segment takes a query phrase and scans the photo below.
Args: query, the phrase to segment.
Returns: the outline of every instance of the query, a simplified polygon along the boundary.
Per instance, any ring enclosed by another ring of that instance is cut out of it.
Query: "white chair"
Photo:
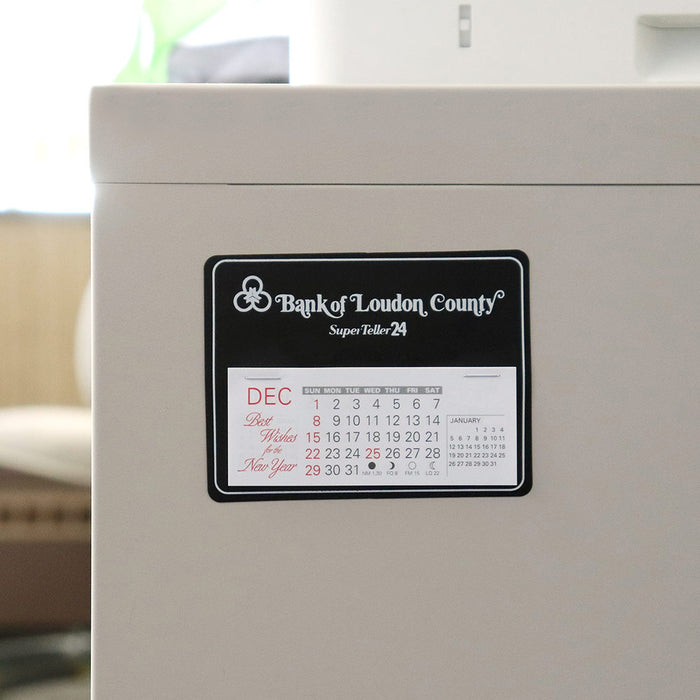
[[[0,408],[0,466],[35,476],[48,478],[80,486],[90,486],[91,450],[91,424],[90,391],[91,357],[90,289],[89,284],[83,295],[78,312],[75,331],[74,362],[75,379],[83,405],[75,406],[30,405]]]

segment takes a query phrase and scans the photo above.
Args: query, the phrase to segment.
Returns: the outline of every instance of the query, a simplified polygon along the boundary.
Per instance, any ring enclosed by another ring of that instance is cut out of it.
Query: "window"
[[[150,0],[42,0],[29,2],[7,0],[0,10],[0,211],[13,210],[43,212],[89,212],[93,193],[88,164],[88,110],[90,86],[112,82],[127,67],[129,80],[167,80],[167,74],[160,75],[158,48],[176,41],[187,44],[220,43],[248,37],[287,34],[287,4],[282,0]]]

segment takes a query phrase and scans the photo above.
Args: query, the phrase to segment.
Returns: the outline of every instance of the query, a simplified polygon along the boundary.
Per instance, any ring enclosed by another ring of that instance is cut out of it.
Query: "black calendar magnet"
[[[214,256],[205,263],[205,319],[208,479],[209,494],[216,501],[296,498],[480,496],[522,496],[531,489],[528,258],[521,250],[447,253],[242,256]]]

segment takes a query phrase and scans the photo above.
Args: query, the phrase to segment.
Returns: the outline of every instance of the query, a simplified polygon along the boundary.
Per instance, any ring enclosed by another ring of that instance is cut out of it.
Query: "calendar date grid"
[[[302,386],[302,395],[309,399],[312,426],[304,435],[307,445],[305,449],[306,476],[333,476],[394,477],[401,473],[403,477],[440,476],[445,472],[440,468],[445,458],[441,429],[445,419],[440,412],[443,390],[441,385],[353,386]]]

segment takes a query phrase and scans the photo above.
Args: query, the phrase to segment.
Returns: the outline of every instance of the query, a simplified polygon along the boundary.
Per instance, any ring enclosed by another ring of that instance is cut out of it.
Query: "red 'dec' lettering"
[[[286,406],[291,404],[291,390],[288,386],[277,389],[276,387],[266,387],[262,388],[250,387],[248,389],[247,401],[248,405],[254,405],[263,404],[269,406],[280,404]]]

